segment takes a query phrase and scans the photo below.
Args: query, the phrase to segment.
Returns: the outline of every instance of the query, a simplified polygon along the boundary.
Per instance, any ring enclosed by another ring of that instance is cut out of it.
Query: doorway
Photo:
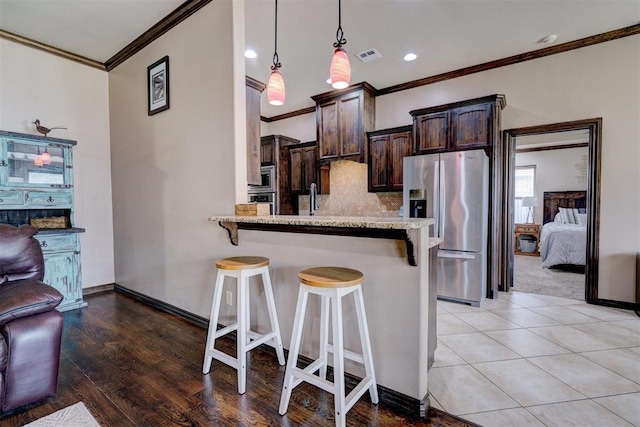
[[[584,263],[584,299],[589,303],[596,303],[598,298],[598,270],[599,214],[600,163],[601,141],[601,131],[602,119],[592,119],[513,129],[504,131],[504,172],[505,179],[503,200],[502,202],[503,218],[507,218],[506,231],[503,236],[503,243],[501,252],[503,269],[500,273],[500,291],[509,292],[514,280],[514,270],[515,258],[514,251],[516,243],[514,236],[516,230],[515,225],[516,212],[515,205],[516,196],[515,191],[515,179],[517,144],[518,139],[523,140],[538,135],[550,135],[562,132],[573,132],[586,133],[586,148],[588,153],[586,177],[586,195],[584,199],[584,211],[586,215],[586,226]],[[575,205],[564,205],[564,201],[547,209],[555,215],[559,211],[558,207],[570,206],[573,210]],[[542,224],[542,216],[538,211],[536,216]],[[541,200],[541,206],[545,203],[557,203]],[[543,220],[548,223],[549,218]]]

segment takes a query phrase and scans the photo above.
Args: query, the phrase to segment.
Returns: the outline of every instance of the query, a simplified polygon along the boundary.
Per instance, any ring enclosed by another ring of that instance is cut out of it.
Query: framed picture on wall
[[[148,93],[148,116],[153,115],[162,111],[169,109],[170,105],[169,100],[169,57],[166,56],[147,67]]]

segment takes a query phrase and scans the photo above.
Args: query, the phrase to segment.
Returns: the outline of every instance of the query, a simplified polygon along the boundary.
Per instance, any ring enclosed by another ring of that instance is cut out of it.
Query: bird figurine
[[[44,126],[41,126],[39,119],[37,119],[32,123],[36,125],[36,130],[40,133],[44,135],[46,137],[49,132],[56,129],[68,129],[65,127],[56,127],[48,128]]]

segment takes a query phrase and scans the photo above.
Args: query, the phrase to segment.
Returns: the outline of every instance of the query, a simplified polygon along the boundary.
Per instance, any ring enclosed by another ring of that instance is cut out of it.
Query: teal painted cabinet
[[[36,236],[42,248],[45,264],[45,282],[59,290],[64,296],[63,302],[58,306],[58,310],[63,311],[83,307],[87,305],[83,300],[80,254],[80,244],[79,233],[85,232],[83,228],[74,227],[73,159],[72,148],[76,145],[76,141],[10,132],[0,131],[0,223],[6,223],[18,226],[31,223],[36,219],[49,218],[63,218],[66,228],[58,229],[41,229]]]

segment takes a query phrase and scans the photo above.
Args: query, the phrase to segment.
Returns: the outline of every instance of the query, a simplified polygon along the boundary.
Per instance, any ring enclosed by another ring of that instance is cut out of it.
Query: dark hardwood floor
[[[176,316],[157,310],[120,293],[107,292],[86,296],[89,307],[64,313],[65,323],[57,394],[43,403],[5,416],[0,421],[1,426],[21,426],[77,402],[82,401],[102,426],[334,426],[332,396],[304,382],[294,390],[287,415],[279,416],[278,411],[284,368],[279,366],[273,349],[259,347],[251,352],[247,380],[247,392],[243,395],[237,394],[236,371],[215,360],[208,376],[201,373],[207,331]],[[383,405],[371,405],[367,393],[347,414],[348,426],[474,426],[438,410],[430,409],[428,420],[414,420]],[[222,338],[220,348],[231,353],[236,344],[231,338]]]

